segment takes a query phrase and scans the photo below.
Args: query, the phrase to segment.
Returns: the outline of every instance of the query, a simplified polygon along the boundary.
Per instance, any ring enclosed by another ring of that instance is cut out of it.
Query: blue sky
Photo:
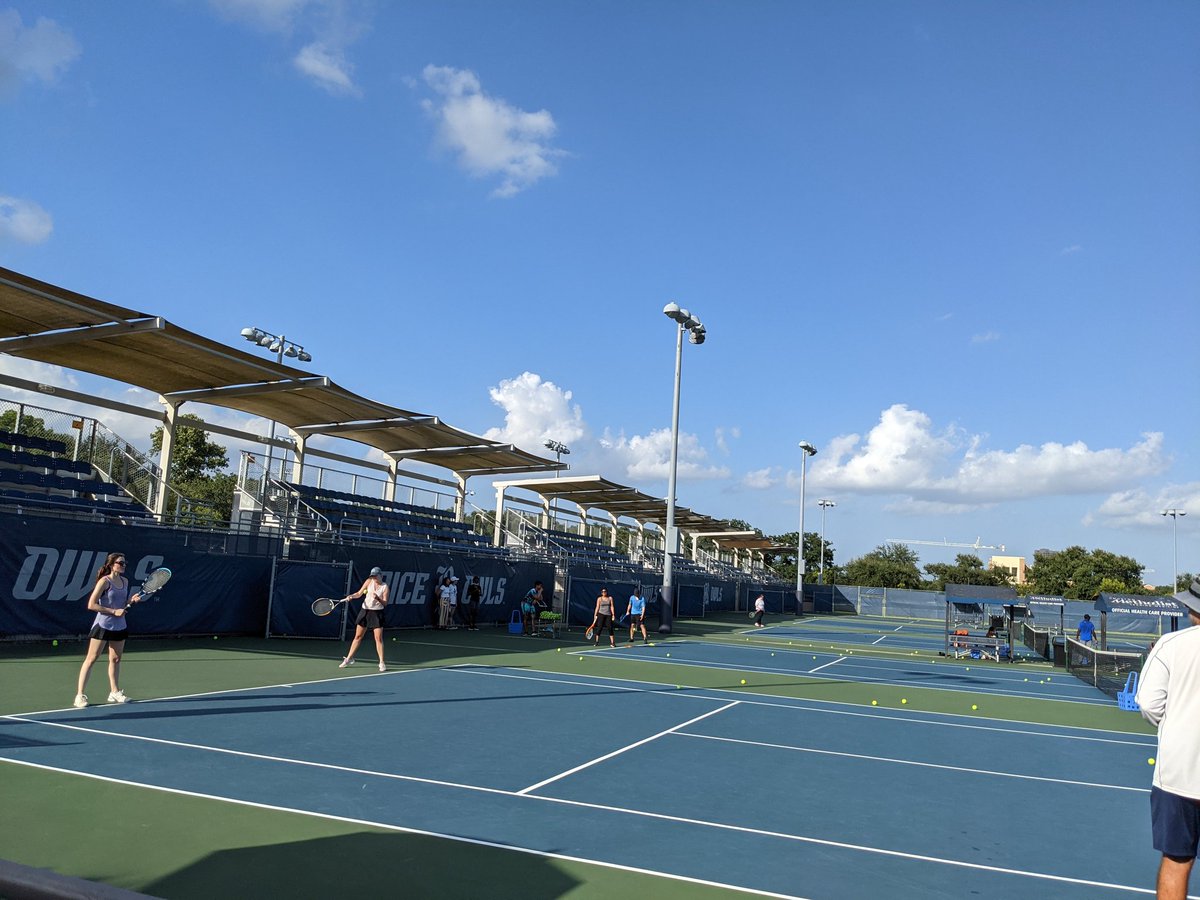
[[[549,436],[572,446],[571,466],[665,496],[674,335],[661,307],[674,299],[705,321],[709,342],[684,350],[680,503],[717,517],[742,517],[770,534],[796,529],[800,439],[820,448],[808,470],[807,530],[818,528],[817,497],[835,499],[825,530],[843,562],[893,537],[1002,544],[1019,555],[1078,543],[1136,556],[1159,584],[1171,580],[1171,529],[1162,507],[1188,509],[1179,527],[1180,570],[1200,570],[1200,356],[1195,351],[1200,320],[1200,6],[1192,2],[918,3],[369,3],[329,0],[177,0],[132,4],[0,2],[0,262],[15,270],[233,342],[246,324],[288,334],[315,355],[313,369],[360,393],[535,449]],[[34,365],[0,356],[3,372],[44,377]],[[49,373],[117,396],[122,390],[69,373]],[[921,547],[923,563],[955,552]]]

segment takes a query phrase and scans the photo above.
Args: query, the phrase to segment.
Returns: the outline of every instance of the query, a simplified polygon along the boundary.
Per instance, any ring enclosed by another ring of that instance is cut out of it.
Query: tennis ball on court
[[[746,684],[746,680],[745,679],[741,679],[740,683],[741,685],[745,685]]]
[[[668,653],[667,652],[666,657],[670,657],[670,655],[672,654]]]
[[[59,642],[58,641],[57,639],[56,639],[52,641],[52,646],[53,646],[57,647]]]
[[[901,705],[906,705],[908,702],[906,698],[902,698],[901,703],[903,704]]]
[[[1047,676],[1046,682],[1049,683],[1053,680]]]
[[[878,701],[876,700],[872,700],[871,703],[872,706],[876,706],[878,705]]]
[[[1151,757],[1147,759],[1147,763],[1152,766],[1155,765],[1156,761],[1154,757]]]
[[[976,711],[978,708],[979,707],[975,704],[971,704],[973,705],[971,707],[972,711]]]
[[[561,652],[561,648],[556,648],[556,652]]]
[[[218,636],[216,635],[213,636],[214,641],[217,640],[218,640]]]
[[[966,672],[967,671],[970,671],[970,667],[968,666],[969,667],[965,667]]]

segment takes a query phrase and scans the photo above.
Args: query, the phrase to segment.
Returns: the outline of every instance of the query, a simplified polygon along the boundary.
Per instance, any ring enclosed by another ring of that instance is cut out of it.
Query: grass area
[[[739,894],[619,869],[316,817],[152,790],[0,762],[5,788],[0,817],[0,846],[5,858],[164,897],[243,896],[272,893],[296,896],[359,891],[392,894],[402,885],[405,896],[474,897],[607,897],[617,895],[706,898]],[[476,632],[405,631],[389,634],[386,647],[390,669],[474,663],[828,702],[872,705],[1007,720],[1150,733],[1140,717],[1111,707],[999,696],[971,697],[970,693],[640,661],[607,659],[603,652],[583,655],[567,652],[585,646],[577,630],[556,641],[511,635],[501,628]],[[328,641],[224,638],[217,640],[134,640],[128,645],[121,686],[138,700],[335,678],[353,673],[335,667],[346,645]],[[84,648],[83,643],[0,644],[0,715],[69,706]],[[677,623],[674,639],[745,643],[743,615]],[[136,852],[113,853],[94,837],[109,827],[122,828]],[[104,661],[91,672],[90,695],[98,699],[108,694]],[[939,665],[930,655],[900,654],[916,664]],[[652,866],[653,853],[636,852],[631,865]],[[364,647],[363,664],[373,661],[374,647]],[[863,653],[862,644],[839,649]],[[1048,671],[1031,662],[1030,672]]]

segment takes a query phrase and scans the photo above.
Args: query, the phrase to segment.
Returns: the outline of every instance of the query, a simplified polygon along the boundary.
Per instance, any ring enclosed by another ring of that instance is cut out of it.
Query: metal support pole
[[[677,537],[675,523],[680,397],[682,352],[684,327],[679,323],[677,331],[672,418],[671,443],[667,505],[666,536],[664,555],[662,596],[659,634],[669,634],[672,630],[674,593],[672,560],[677,548]]]

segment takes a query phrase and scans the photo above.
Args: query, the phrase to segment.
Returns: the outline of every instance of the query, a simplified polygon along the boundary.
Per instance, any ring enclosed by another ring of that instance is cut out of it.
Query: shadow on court
[[[553,861],[533,854],[511,852],[498,848],[452,842],[422,835],[361,833],[213,852],[196,863],[142,887],[149,894],[170,898],[353,896],[514,898],[557,898],[568,894],[581,883]]]

